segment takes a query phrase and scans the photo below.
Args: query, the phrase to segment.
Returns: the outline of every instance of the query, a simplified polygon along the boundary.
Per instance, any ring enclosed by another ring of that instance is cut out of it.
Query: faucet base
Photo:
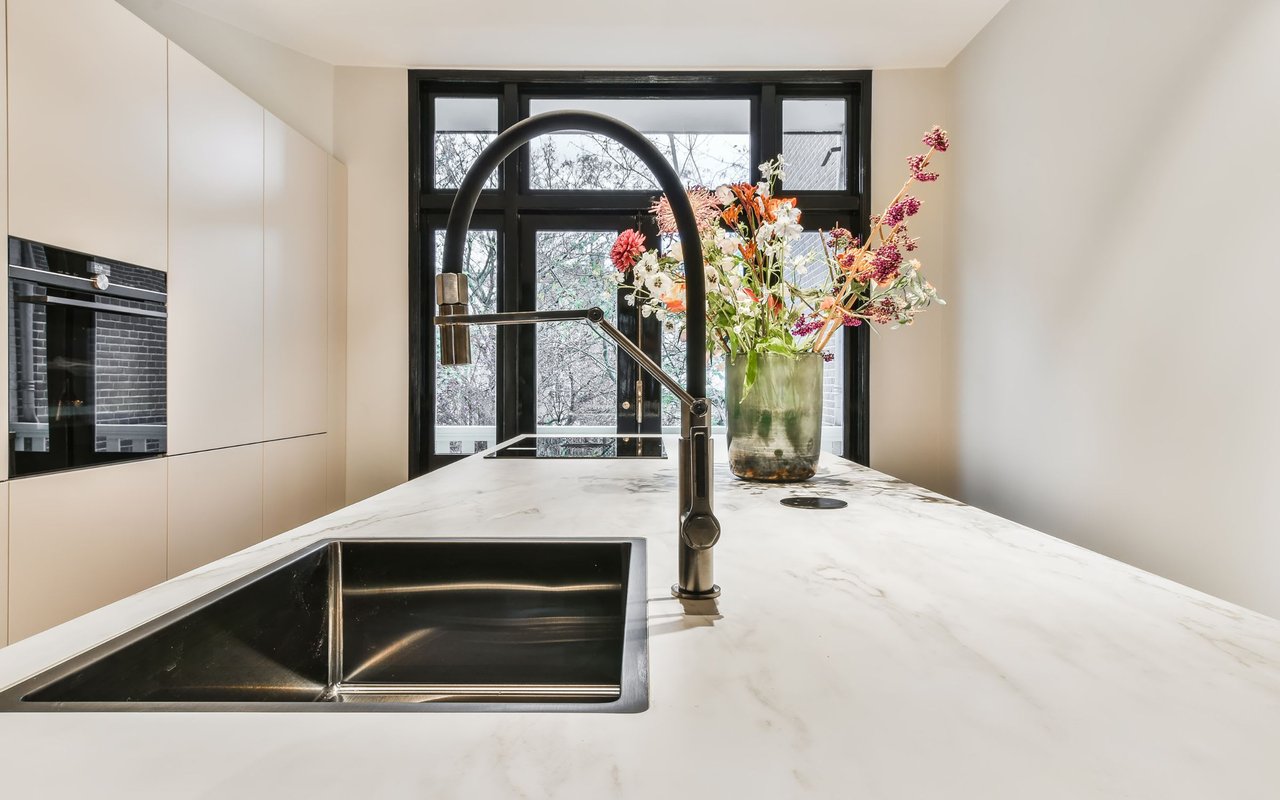
[[[674,597],[684,600],[708,600],[717,598],[721,595],[721,590],[719,586],[714,584],[710,590],[702,592],[696,592],[684,589],[678,584],[673,584],[671,588],[671,592]]]

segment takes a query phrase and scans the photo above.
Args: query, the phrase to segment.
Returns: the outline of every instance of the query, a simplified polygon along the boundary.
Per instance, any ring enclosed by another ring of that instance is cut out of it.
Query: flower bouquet
[[[704,251],[709,348],[726,360],[726,410],[731,470],[740,477],[776,481],[805,480],[814,474],[821,443],[823,361],[834,358],[829,349],[835,334],[845,327],[873,323],[895,327],[911,324],[917,313],[942,299],[921,273],[920,261],[909,256],[918,246],[908,229],[908,220],[919,212],[922,202],[908,192],[913,183],[935,182],[939,174],[929,171],[933,157],[949,148],[948,134],[936,126],[921,139],[929,150],[908,158],[909,177],[881,214],[871,216],[867,241],[840,226],[817,234],[821,247],[803,247],[805,232],[796,198],[776,196],[777,183],[786,180],[781,156],[760,166],[762,181],[688,190]],[[670,240],[665,248],[651,248],[638,230],[622,231],[612,248],[613,278],[623,289],[625,301],[674,330],[680,328],[685,306],[685,271],[670,201],[664,196],[652,205],[660,232]]]

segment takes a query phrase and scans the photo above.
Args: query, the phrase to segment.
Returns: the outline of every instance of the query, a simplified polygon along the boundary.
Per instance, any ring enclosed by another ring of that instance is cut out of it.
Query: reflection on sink
[[[647,707],[647,647],[643,540],[468,540],[322,541],[1,693],[0,711],[186,710],[263,711],[269,710],[642,711]]]
[[[607,435],[593,436],[525,435],[489,454],[484,458],[667,458],[666,451],[660,436],[615,436]]]

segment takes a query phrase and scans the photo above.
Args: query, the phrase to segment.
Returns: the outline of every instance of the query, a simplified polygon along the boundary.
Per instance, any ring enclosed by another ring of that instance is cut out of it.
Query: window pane
[[[750,158],[751,124],[750,101],[743,99],[569,99],[537,98],[530,100],[531,115],[554,110],[588,110],[612,116],[642,131],[675,166],[686,184],[714,187],[724,183],[750,180],[751,167]],[[658,188],[645,165],[628,149],[606,137],[589,134],[567,133],[538,137],[531,142],[529,187],[535,189],[567,190],[650,190]]]
[[[840,331],[833,336],[826,350],[834,355],[834,360],[825,363],[823,386],[824,401],[822,438],[823,448],[837,455],[843,455],[844,351],[844,332]],[[828,276],[823,260],[821,233],[815,231],[803,233],[795,244],[792,256],[798,260],[811,255],[807,270],[798,276],[798,284],[805,289],[822,285]]]
[[[435,188],[457,188],[480,152],[495,138],[498,128],[498,98],[437,97],[434,102],[434,172],[433,184]],[[486,189],[498,189],[498,175],[496,171],[485,184]]]
[[[615,432],[617,428],[617,357],[615,345],[582,321],[536,325],[537,394],[536,421],[539,433],[554,433],[570,427],[581,433],[583,428],[595,428],[597,432]],[[616,285],[608,279],[609,253],[618,232],[614,231],[543,231],[536,233],[537,309],[545,310],[601,307],[610,321],[616,323]]]
[[[436,338],[436,367],[435,452],[439,454],[469,454],[480,451],[496,443],[497,379],[496,326],[471,326],[472,364],[464,366],[443,366],[439,365],[440,345]],[[470,309],[473,313],[495,312],[497,308],[498,240],[497,231],[472,229],[468,234],[464,257],[464,271],[469,277]],[[440,230],[434,232],[436,274],[441,271],[445,234]]]
[[[707,380],[707,397],[712,407],[712,425],[722,434],[725,418],[725,366],[723,357],[709,357]],[[686,346],[679,330],[669,330],[664,325],[662,343],[662,367],[682,385],[686,385],[685,381],[687,361]],[[681,407],[678,398],[663,388],[662,393],[662,425],[665,433],[678,433],[681,420]]]
[[[847,188],[848,164],[848,150],[846,136],[846,101],[842,99],[785,99],[783,103],[783,152],[786,164],[783,185],[786,190],[829,190],[842,191]]]

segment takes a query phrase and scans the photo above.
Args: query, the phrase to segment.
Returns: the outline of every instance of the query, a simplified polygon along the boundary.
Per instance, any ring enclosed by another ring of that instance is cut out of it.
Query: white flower
[[[663,297],[671,291],[675,283],[670,276],[662,272],[656,272],[646,277],[646,285],[650,293],[658,297]]]
[[[769,188],[769,184],[766,180],[762,180],[757,185],[757,192],[760,197],[767,198],[771,196],[771,193]]]
[[[633,272],[637,279],[642,279],[659,269],[658,254],[652,250],[648,250],[637,261],[633,267]]]
[[[682,245],[678,242],[673,242],[671,245],[667,254],[671,258],[683,262],[684,258]]]
[[[646,318],[650,317],[653,313],[653,308],[648,305],[644,305],[641,309],[641,313],[642,317]]]
[[[771,179],[785,180],[785,174],[784,170],[785,162],[782,156],[778,155],[775,159],[759,164],[762,180],[767,181]]]
[[[793,204],[785,203],[780,205],[777,209],[773,226],[778,235],[784,238],[791,238],[801,235],[804,230],[799,221],[801,212]]]
[[[636,301],[635,293],[633,292],[625,296],[625,301],[628,306],[634,306]]]
[[[655,318],[660,321],[665,320],[667,316],[667,311],[662,308],[658,308],[654,314]]]
[[[730,231],[721,231],[716,234],[715,244],[718,249],[727,254],[735,251],[741,242],[741,238],[736,232]]]
[[[731,188],[727,185],[723,185],[716,189],[715,194],[717,200],[722,206],[727,207],[735,200],[735,196]]]

